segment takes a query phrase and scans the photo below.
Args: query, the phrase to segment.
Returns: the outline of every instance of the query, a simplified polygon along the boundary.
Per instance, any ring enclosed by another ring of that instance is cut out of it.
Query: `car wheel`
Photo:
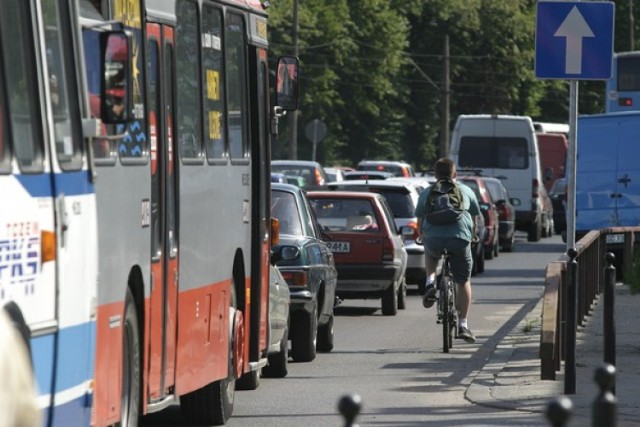
[[[262,368],[262,375],[267,378],[282,378],[286,376],[288,372],[288,330],[285,330],[280,345],[280,349],[277,353],[273,353],[268,356],[268,364]]]
[[[406,280],[407,279],[403,277],[401,280],[400,285],[398,291],[398,309],[406,309],[407,289]]]
[[[236,390],[254,390],[258,388],[260,381],[260,370],[259,369],[252,371],[242,375],[239,379],[236,380]]]
[[[478,256],[477,271],[477,273],[483,273],[485,269],[485,251],[484,246],[481,246],[481,252]]]
[[[542,228],[540,221],[535,221],[530,224],[527,238],[529,242],[536,242],[540,241],[541,238]]]
[[[483,249],[484,253],[484,259],[490,260],[493,259],[494,256],[493,245],[489,246],[485,246]]]
[[[314,308],[313,312],[301,314],[293,321],[297,321],[292,338],[292,352],[291,350],[292,359],[296,362],[309,362],[315,359],[316,355],[317,331],[318,333],[317,322],[317,307]]]
[[[501,243],[501,247],[502,251],[507,252],[513,252],[514,248],[515,238],[515,233],[513,233],[509,239],[505,240]]]
[[[317,350],[321,352],[329,352],[333,350],[334,346],[334,317],[333,312],[329,318],[328,322],[323,325],[319,325],[318,329],[317,346]]]
[[[398,294],[394,283],[392,282],[388,288],[384,290],[382,296],[381,300],[381,304],[382,314],[388,316],[392,316],[397,314],[398,304]]]

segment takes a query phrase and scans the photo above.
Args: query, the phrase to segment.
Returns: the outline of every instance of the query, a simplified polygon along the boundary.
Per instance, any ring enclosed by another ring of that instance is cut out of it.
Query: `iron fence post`
[[[565,337],[566,339],[565,377],[564,390],[565,394],[576,394],[576,341],[577,319],[577,301],[578,265],[576,260],[577,252],[576,248],[571,248],[566,252],[570,258],[568,265],[569,276],[567,298],[567,328]]]
[[[614,264],[615,258],[614,254],[609,252],[605,257],[607,264],[605,268],[604,306],[603,328],[604,340],[604,362],[615,367],[616,363],[616,353],[615,308],[615,293],[616,271]],[[611,390],[615,396],[615,380]]]
[[[592,427],[616,427],[617,423],[617,400],[615,396],[612,392],[612,388],[615,383],[615,374],[616,370],[614,366],[606,363],[595,370],[594,380],[599,385],[599,394],[593,403],[592,408]]]

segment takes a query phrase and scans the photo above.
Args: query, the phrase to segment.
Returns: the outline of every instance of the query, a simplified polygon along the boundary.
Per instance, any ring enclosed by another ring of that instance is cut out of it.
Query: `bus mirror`
[[[130,38],[122,31],[109,31],[101,34],[102,79],[101,83],[101,121],[106,124],[116,124],[126,122],[129,118],[132,103],[131,98],[131,59]]]
[[[299,63],[297,58],[293,56],[281,56],[278,61],[276,87],[276,105],[285,110],[296,110],[298,105],[298,79]]]

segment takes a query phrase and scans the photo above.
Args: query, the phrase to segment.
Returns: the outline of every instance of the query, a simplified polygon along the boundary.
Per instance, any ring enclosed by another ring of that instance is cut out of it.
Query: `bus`
[[[606,90],[605,113],[624,111],[633,111],[640,110],[640,51],[623,52],[614,53],[612,64],[612,77],[606,83]]]
[[[90,147],[92,139],[99,135],[99,120],[91,115],[85,85],[82,51],[75,49],[80,40],[77,2],[65,0],[9,0],[0,2],[0,308],[6,311],[24,341],[37,390],[36,402],[41,411],[43,426],[90,425],[95,356],[98,265],[96,197]],[[110,35],[126,38],[123,32],[105,32],[100,36],[105,47]],[[104,53],[99,46],[95,56],[101,57]],[[102,109],[98,107],[96,116],[101,117]],[[5,353],[14,349],[1,348]]]
[[[267,15],[259,0],[192,1],[188,0],[87,0],[81,12],[82,42],[85,51],[87,89],[94,106],[106,103],[93,95],[100,91],[100,77],[103,72],[98,50],[101,30],[110,25],[130,33],[131,70],[130,119],[126,124],[104,126],[106,138],[93,140],[98,246],[97,339],[92,424],[134,426],[141,415],[159,411],[178,402],[187,421],[202,425],[225,424],[232,412],[235,388],[257,388],[261,369],[267,363],[269,262],[271,242],[270,195],[270,140],[279,109],[295,109],[297,85],[276,84],[282,93],[271,108],[267,35]],[[282,57],[276,74],[297,78],[297,59]]]

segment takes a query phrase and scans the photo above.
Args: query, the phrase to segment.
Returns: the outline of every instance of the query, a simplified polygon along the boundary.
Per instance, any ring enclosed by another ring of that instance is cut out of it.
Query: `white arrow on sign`
[[[566,37],[565,74],[580,74],[582,71],[582,39],[586,37],[595,37],[591,29],[576,6],[574,6],[554,35],[556,37]]]

